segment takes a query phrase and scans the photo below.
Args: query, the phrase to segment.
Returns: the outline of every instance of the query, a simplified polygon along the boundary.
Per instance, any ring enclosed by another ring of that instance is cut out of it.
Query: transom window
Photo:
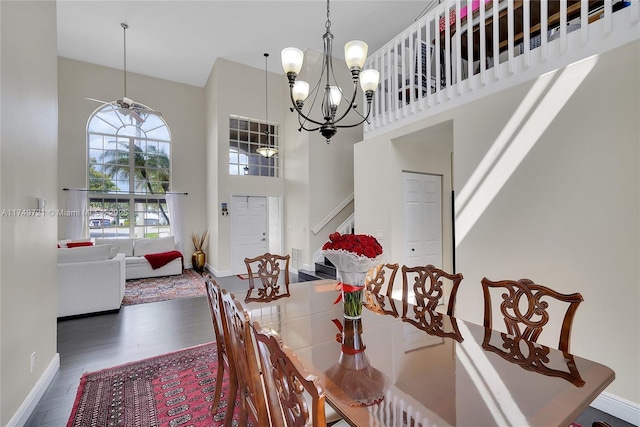
[[[170,235],[170,220],[164,196],[170,190],[170,151],[171,137],[166,123],[160,116],[141,113],[143,121],[108,103],[99,109],[90,117],[87,128],[88,153],[89,223],[91,237],[156,237]]]
[[[279,177],[279,153],[267,158],[259,154],[256,150],[261,147],[269,147],[279,149],[279,125],[239,116],[231,115],[229,122],[229,175],[250,175],[268,177]]]

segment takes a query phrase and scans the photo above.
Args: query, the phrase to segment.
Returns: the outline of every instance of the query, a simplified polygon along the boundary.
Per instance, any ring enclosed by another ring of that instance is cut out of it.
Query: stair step
[[[304,281],[308,281],[326,279],[335,279],[335,277],[330,277],[332,276],[322,273],[318,272],[314,272],[302,270],[298,270],[298,281],[302,282]]]
[[[336,269],[333,265],[324,263],[315,263],[315,270],[316,274],[322,274],[334,279],[337,277],[337,273]]]

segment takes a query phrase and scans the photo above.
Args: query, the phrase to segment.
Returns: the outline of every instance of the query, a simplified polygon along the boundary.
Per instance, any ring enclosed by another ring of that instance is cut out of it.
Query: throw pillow
[[[175,250],[175,242],[173,236],[166,236],[168,237],[154,238],[156,239],[151,238],[137,239],[134,244],[134,256],[143,256],[147,254],[166,252],[170,251]]]
[[[93,243],[91,242],[79,241],[75,242],[68,242],[67,244],[67,248],[71,248],[89,246],[93,246]]]
[[[58,248],[67,248],[67,244],[72,241],[70,240],[72,239],[66,239],[58,241]]]
[[[93,246],[70,248],[62,248],[57,250],[58,258],[58,263],[88,262],[89,261],[100,261],[107,260],[109,257],[111,245],[96,245],[98,246]]]

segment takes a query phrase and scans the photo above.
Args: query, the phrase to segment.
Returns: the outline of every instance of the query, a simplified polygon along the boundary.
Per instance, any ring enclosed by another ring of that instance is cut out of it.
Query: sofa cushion
[[[109,259],[111,259],[113,258],[119,253],[120,249],[118,246],[111,246],[109,255]]]
[[[175,250],[175,242],[173,236],[168,236],[163,238],[151,239],[139,239],[135,240],[134,247],[134,256],[143,256],[147,254],[166,252],[170,251]]]
[[[111,251],[111,245],[97,245],[95,246],[87,246],[72,248],[61,248],[57,250],[58,256],[58,263],[68,263],[76,262],[97,261],[109,259],[110,249]]]
[[[125,264],[126,266],[138,264],[147,264],[148,266],[148,262],[144,256],[138,257],[133,256],[135,257],[126,257],[125,260]]]
[[[119,252],[124,254],[128,257],[133,256],[134,239],[129,238],[121,239],[95,238],[96,245],[103,244],[108,244],[119,247]]]

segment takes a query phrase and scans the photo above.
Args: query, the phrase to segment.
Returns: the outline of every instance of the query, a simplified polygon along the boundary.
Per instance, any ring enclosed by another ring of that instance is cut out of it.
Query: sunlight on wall
[[[456,226],[456,248],[461,243],[483,213],[544,132],[594,67],[598,59],[597,55],[570,65],[563,70],[527,119],[527,114],[552,80],[557,72],[550,73],[539,78],[487,153],[460,192],[454,204],[460,207],[460,211],[456,210],[455,216]],[[511,140],[510,136],[522,122],[520,129]],[[498,158],[499,154],[504,148],[503,154]]]
[[[501,379],[499,374],[487,359],[484,351],[475,340],[465,340],[457,347],[461,350],[457,352],[458,361],[462,364],[495,421],[495,425],[502,425],[523,426],[528,425],[527,419],[523,414],[511,395],[508,388]],[[470,336],[471,332],[463,323],[459,327],[462,336]],[[491,384],[491,390],[487,385]]]

